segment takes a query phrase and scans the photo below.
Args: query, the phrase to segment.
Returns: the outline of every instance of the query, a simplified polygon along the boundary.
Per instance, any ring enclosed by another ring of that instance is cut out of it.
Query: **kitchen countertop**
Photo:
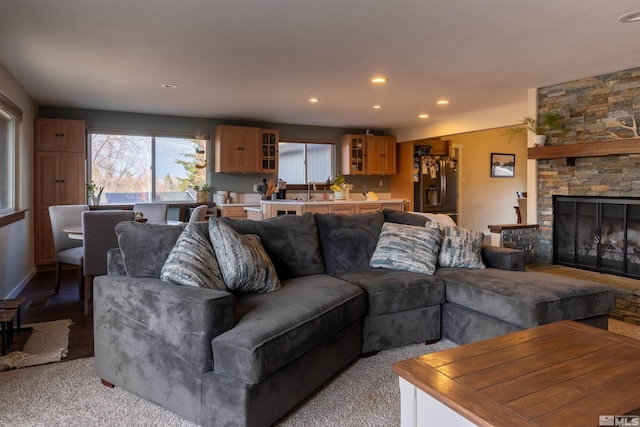
[[[353,199],[327,200],[313,200],[309,201],[305,200],[281,199],[279,200],[261,200],[260,203],[263,204],[281,204],[304,205],[311,205],[334,204],[346,203],[353,204],[369,204],[392,203],[404,203],[406,199],[381,199],[377,200]]]
[[[257,202],[247,202],[243,203],[216,203],[217,208],[218,207],[259,207],[261,203]]]

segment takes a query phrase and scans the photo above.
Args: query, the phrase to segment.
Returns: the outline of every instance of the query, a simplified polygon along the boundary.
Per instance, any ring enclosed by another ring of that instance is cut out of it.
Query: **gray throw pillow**
[[[125,269],[128,276],[137,278],[148,277],[159,278],[161,270],[167,258],[183,230],[182,226],[147,223],[141,223],[134,221],[125,221],[116,225],[115,229],[118,239],[118,244],[121,250]]]
[[[431,227],[440,229],[442,233],[442,239],[438,261],[439,266],[444,267],[457,267],[477,269],[485,269],[485,265],[482,261],[481,252],[484,235],[482,232],[461,228],[454,226],[447,226],[429,221],[426,225],[427,228]]]
[[[250,234],[244,235],[237,232],[227,225],[215,219],[211,219],[209,223],[209,234],[226,286],[230,289],[241,292],[268,292],[280,289],[281,285],[273,264],[266,253],[258,236]]]
[[[441,232],[436,228],[430,228],[385,222],[383,225],[377,245],[369,263],[371,267],[375,267],[408,271],[432,275],[436,268],[441,239]]]
[[[222,290],[227,290],[212,246],[207,237],[200,232],[194,225],[188,224],[176,242],[161,270],[160,279],[176,285],[192,286]]]

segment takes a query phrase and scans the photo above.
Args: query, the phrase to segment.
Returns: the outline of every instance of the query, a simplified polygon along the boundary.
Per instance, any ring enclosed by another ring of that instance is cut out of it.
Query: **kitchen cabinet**
[[[40,118],[36,120],[34,150],[39,151],[81,152],[85,153],[85,146],[86,142],[85,133],[85,122],[81,120],[68,120],[56,119]]]
[[[357,206],[354,204],[346,204],[342,202],[336,202],[333,204],[329,205],[329,213],[338,214],[351,215],[357,213]]]
[[[261,172],[261,149],[260,144],[261,132],[260,128],[241,126],[220,125],[216,127],[215,134],[214,150],[215,156],[215,172],[222,172],[257,173]]]
[[[261,172],[266,173],[278,173],[278,153],[279,133],[277,130],[265,129],[261,129]]]
[[[380,136],[368,135],[366,139],[366,163],[368,175],[396,175],[396,138],[392,136]]]
[[[366,172],[365,158],[366,154],[365,149],[366,145],[365,143],[366,135],[344,135],[342,138],[341,156],[342,154],[342,174],[347,175],[364,175]]]
[[[221,205],[219,214],[223,217],[227,217],[231,219],[247,219],[247,213],[244,208],[244,206],[227,206]]]
[[[421,143],[417,145],[428,145],[431,147],[430,151],[430,155],[437,156],[450,156],[450,141],[445,140],[430,139],[423,144]]]
[[[359,204],[361,205],[357,205],[357,212],[360,213],[371,213],[382,212],[383,208],[383,204]],[[393,207],[388,207],[389,209],[400,210],[402,210],[396,206]]]
[[[86,204],[85,125],[83,121],[71,120],[43,119],[37,119],[35,124],[34,181],[34,192],[35,260],[36,266],[55,263],[55,255],[52,232],[48,208],[53,205]]]
[[[349,134],[342,137],[341,149],[342,159],[342,174],[347,175],[392,175],[396,174],[396,138],[393,136],[369,135],[353,135]]]

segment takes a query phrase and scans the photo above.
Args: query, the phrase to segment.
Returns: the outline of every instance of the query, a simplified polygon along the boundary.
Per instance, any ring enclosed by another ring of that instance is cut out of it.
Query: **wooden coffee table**
[[[599,426],[600,416],[633,414],[640,415],[640,340],[627,337],[571,321],[562,321],[399,362],[393,365],[393,371],[400,377],[402,426],[442,425],[517,426]]]

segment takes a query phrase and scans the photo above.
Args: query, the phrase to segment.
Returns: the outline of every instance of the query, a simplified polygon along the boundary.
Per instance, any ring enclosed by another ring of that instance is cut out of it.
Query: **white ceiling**
[[[640,23],[620,24],[616,20],[620,15],[640,9],[638,0],[154,0],[0,0],[0,64],[19,81],[39,105],[325,126],[388,129],[421,124],[418,113],[428,113],[431,121],[444,120],[481,110],[525,102],[528,89],[640,66]],[[389,77],[389,82],[379,88],[368,81],[379,74]],[[442,97],[452,102],[443,108],[434,103]],[[161,89],[162,83],[177,83],[178,89]],[[315,96],[321,101],[313,106],[307,100]],[[383,105],[381,110],[373,110],[373,104]]]

